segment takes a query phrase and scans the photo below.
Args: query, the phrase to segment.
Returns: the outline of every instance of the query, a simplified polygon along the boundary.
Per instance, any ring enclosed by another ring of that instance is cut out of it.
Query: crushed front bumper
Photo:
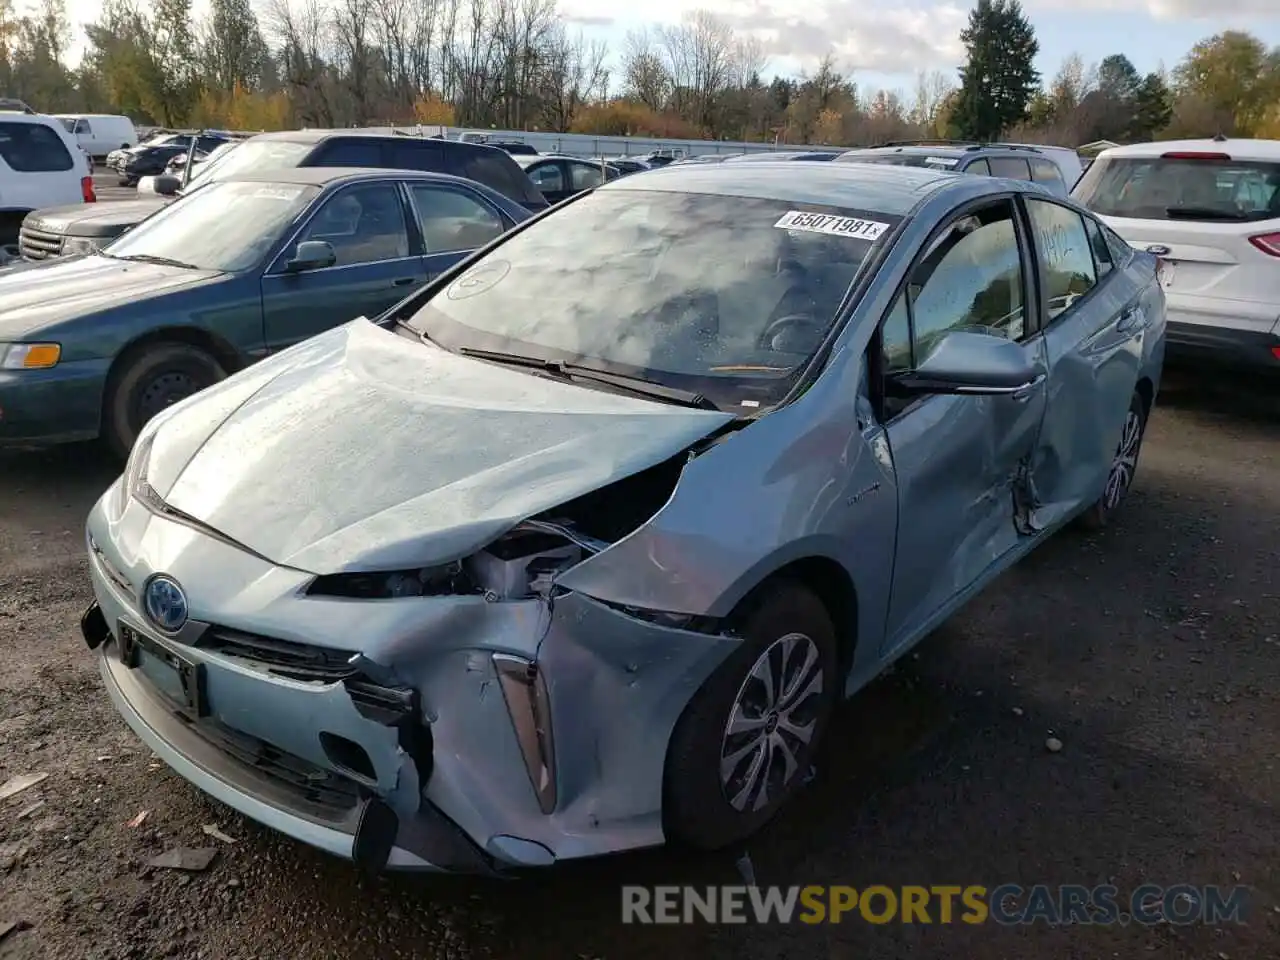
[[[662,781],[669,735],[690,697],[737,643],[732,638],[682,631],[635,619],[582,595],[492,603],[481,597],[434,597],[372,602],[305,596],[309,575],[271,564],[131,501],[117,516],[119,489],[114,485],[94,509],[87,527],[96,604],[82,625],[114,704],[139,737],[184,778],[246,815],[293,838],[373,868],[479,871],[535,866],[662,843]],[[163,636],[141,613],[140,596],[150,578],[161,572],[187,589],[191,618],[176,636]],[[521,673],[532,681],[522,696]],[[186,670],[191,683],[172,682]]]

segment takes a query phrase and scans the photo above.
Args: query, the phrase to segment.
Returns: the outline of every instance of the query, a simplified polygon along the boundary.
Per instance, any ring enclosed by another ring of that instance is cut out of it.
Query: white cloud
[[[811,69],[829,52],[835,55],[840,70],[866,70],[887,73],[909,73],[916,70],[953,67],[964,58],[958,37],[969,12],[953,1],[921,5],[922,0],[908,0],[907,6],[876,8],[849,0],[650,0],[643,5],[643,20],[656,24],[675,24],[692,9],[705,9],[723,19],[740,34],[757,36],[772,60],[788,60],[803,69]],[[561,9],[573,21],[598,23],[618,8],[609,0],[561,0]]]
[[[1115,13],[1135,13],[1163,21],[1211,20],[1220,21],[1226,18],[1236,22],[1250,18],[1280,19],[1280,3],[1275,0],[1024,0],[1024,6],[1032,15],[1038,10],[1103,10]]]

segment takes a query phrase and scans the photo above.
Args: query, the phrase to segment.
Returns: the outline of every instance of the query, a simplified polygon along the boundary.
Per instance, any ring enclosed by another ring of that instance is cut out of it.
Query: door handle
[[[1029,382],[1020,387],[1011,394],[1012,398],[1015,402],[1024,403],[1030,399],[1038,387],[1043,384],[1046,379],[1046,373],[1038,374]]]
[[[1132,306],[1127,308],[1121,313],[1116,328],[1119,333],[1128,333],[1140,328],[1144,325],[1145,315],[1139,307]]]
[[[416,278],[410,277],[406,277],[404,278],[397,278],[392,281],[392,286],[399,287],[406,286],[414,283]]]

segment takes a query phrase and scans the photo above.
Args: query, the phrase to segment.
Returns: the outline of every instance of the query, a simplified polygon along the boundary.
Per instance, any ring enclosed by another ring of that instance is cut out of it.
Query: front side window
[[[419,142],[415,140],[401,139],[388,144],[391,166],[400,169],[428,171],[440,171],[443,167],[443,155],[440,146],[426,142]]]
[[[383,162],[381,144],[377,141],[361,139],[346,139],[331,141],[323,145],[311,165],[337,167],[383,167]]]
[[[336,257],[335,266],[348,266],[403,258],[409,255],[409,240],[403,207],[397,187],[390,183],[368,183],[341,189],[326,201],[299,236],[298,241],[314,240],[327,242],[333,247]]]
[[[1027,160],[1017,157],[990,157],[988,160],[993,177],[1027,181],[1031,179],[1031,173]]]
[[[972,175],[991,176],[992,174],[991,168],[986,159],[981,158],[972,162],[964,169],[964,173]]]
[[[783,200],[604,188],[508,237],[448,286],[432,296],[412,319],[412,324],[447,349],[479,348],[580,364],[701,393],[721,405],[760,408],[780,400],[836,321],[839,305],[877,242],[901,218],[870,212],[821,207],[799,210]]]
[[[564,178],[558,163],[552,162],[528,168],[528,172],[531,180],[538,189],[543,192],[564,192]]]
[[[74,165],[73,159],[59,135],[51,128],[39,123],[0,122],[0,156],[13,172],[53,172],[71,170]],[[0,184],[0,193],[4,189]]]
[[[1097,283],[1093,254],[1082,217],[1076,212],[1058,204],[1029,197],[1026,201],[1032,224],[1033,235],[1046,290],[1048,317],[1051,321],[1070,309],[1079,298],[1089,292]]]
[[[235,272],[257,266],[278,243],[319,192],[318,187],[260,182],[219,182],[193,191],[153,214],[104,248],[105,255],[120,259],[159,262],[205,270]]]
[[[600,166],[581,163],[572,163],[570,168],[572,183],[572,188],[575,192],[593,188],[604,182],[604,175]]]
[[[932,242],[910,277],[907,290],[912,320],[915,357],[926,356],[931,345],[945,333],[965,329],[998,334],[1013,340],[1022,340],[1027,333],[1024,306],[1024,276],[1012,202],[1002,201],[957,219]]]
[[[411,193],[427,253],[434,254],[475,249],[486,244],[503,233],[504,225],[499,215],[480,201],[456,190],[423,184],[412,184]]]

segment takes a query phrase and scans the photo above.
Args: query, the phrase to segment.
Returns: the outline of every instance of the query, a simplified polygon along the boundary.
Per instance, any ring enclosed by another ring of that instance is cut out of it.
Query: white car
[[[1280,370],[1280,141],[1217,138],[1206,140],[1169,141],[1112,148],[1102,152],[1074,188],[1072,196],[1101,216],[1130,245],[1160,256],[1168,309],[1168,348],[1171,354],[1246,367]]]
[[[19,233],[24,219],[30,212],[44,208],[97,201],[87,159],[76,142],[57,119],[39,114],[0,112],[0,262],[18,255]]]

